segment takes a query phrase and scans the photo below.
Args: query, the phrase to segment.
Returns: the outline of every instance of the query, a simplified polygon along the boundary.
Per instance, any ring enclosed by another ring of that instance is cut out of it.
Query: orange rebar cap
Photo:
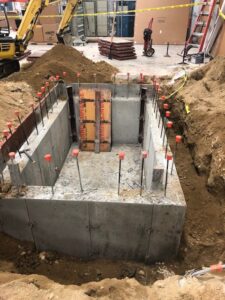
[[[9,156],[11,160],[15,159],[16,153],[15,152],[11,152],[10,151]]]
[[[166,157],[167,161],[171,161],[173,157],[172,154],[173,153],[168,153]]]
[[[52,158],[51,154],[46,154],[44,157],[45,160],[49,162],[51,162]]]
[[[182,136],[178,135],[176,137],[176,143],[180,143],[182,140]]]
[[[145,160],[148,156],[148,152],[146,151],[142,151],[142,156]]]
[[[125,152],[121,151],[120,153],[119,151],[119,158],[120,160],[124,160],[125,156]]]
[[[79,149],[73,149],[72,154],[73,157],[78,157],[79,153]]]
[[[171,112],[170,111],[166,111],[166,116],[168,119],[171,115]]]
[[[168,122],[167,123],[167,128],[172,128],[173,127],[173,123],[174,122],[170,121]]]

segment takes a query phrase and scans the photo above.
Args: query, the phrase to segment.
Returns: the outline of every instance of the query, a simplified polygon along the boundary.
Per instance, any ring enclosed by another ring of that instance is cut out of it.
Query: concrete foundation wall
[[[153,109],[152,100],[149,100],[146,105],[145,116],[144,139],[143,146],[144,150],[148,151],[148,157],[145,161],[145,169],[144,167],[145,175],[145,183],[148,190],[162,189],[163,180],[164,176],[165,164],[165,154],[164,149],[162,144],[161,131],[162,121],[158,128],[158,119],[156,119]]]
[[[139,125],[140,109],[140,85],[134,84],[115,85],[111,84],[73,84],[73,88],[75,96],[76,120],[77,132],[79,132],[79,100],[77,96],[79,87],[84,88],[109,89],[112,93],[112,144],[137,144],[138,142]],[[152,86],[148,86],[149,88]]]
[[[86,259],[103,257],[108,258],[129,259],[149,262],[153,262],[170,258],[176,255],[179,245],[185,210],[185,206],[175,205],[140,204],[105,202],[106,203],[68,200],[60,201],[61,200],[0,199],[0,215],[1,231],[23,240],[33,241],[39,250],[53,250]]]
[[[29,153],[35,162],[33,163],[27,159],[23,159],[23,163],[22,176],[24,181],[26,185],[36,185],[40,186],[51,185],[56,181],[58,175],[55,171],[55,167],[61,169],[68,153],[71,144],[70,133],[70,129],[68,107],[67,102],[60,102],[56,108],[54,114],[48,114],[51,116],[49,120],[45,119],[45,126],[44,130],[39,133],[35,142],[30,146],[31,150]],[[52,154],[52,158],[53,162],[49,164],[44,160],[44,156],[49,153]]]
[[[112,100],[112,140],[113,144],[137,144],[138,142],[139,127],[140,107],[140,99],[131,98],[129,99],[117,98]]]

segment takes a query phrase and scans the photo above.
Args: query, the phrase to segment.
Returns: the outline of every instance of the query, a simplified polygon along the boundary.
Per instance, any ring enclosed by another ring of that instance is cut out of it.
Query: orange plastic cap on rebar
[[[67,76],[67,72],[64,71],[63,74],[64,78],[65,77]]]
[[[17,117],[20,116],[20,112],[19,111],[15,111],[15,114]]]
[[[169,108],[169,106],[166,102],[163,106],[164,110],[170,109]]]
[[[14,152],[10,152],[9,154],[9,158],[12,160],[15,159],[16,153]]]
[[[52,158],[51,154],[46,154],[44,157],[45,160],[49,162],[51,162]]]
[[[120,160],[124,160],[125,156],[125,152],[121,151],[120,153],[119,151],[119,158]]]
[[[80,77],[80,73],[78,71],[77,73],[77,77],[79,78]]]
[[[170,121],[168,122],[167,123],[167,128],[172,128],[173,127],[173,123],[174,122]]]
[[[172,154],[173,153],[168,153],[166,157],[167,161],[171,161],[173,157]]]
[[[166,100],[166,96],[162,96],[161,95],[160,100],[165,101]]]
[[[42,96],[42,92],[38,92],[37,95],[38,98],[41,98]]]
[[[170,111],[166,111],[166,116],[168,119],[171,115],[171,112]]]
[[[180,143],[182,140],[182,136],[178,135],[176,137],[176,143]]]
[[[146,151],[142,151],[142,156],[145,160],[148,156],[148,152]]]
[[[73,149],[72,154],[73,157],[78,157],[79,153],[79,149]]]
[[[60,76],[57,74],[55,77],[57,81],[60,79]]]
[[[41,88],[41,92],[44,93],[45,91],[45,87],[43,85]]]
[[[7,138],[9,135],[9,131],[7,130],[3,130],[3,136]]]
[[[13,125],[12,122],[7,122],[7,126],[10,130],[11,129]]]
[[[46,87],[49,87],[50,83],[47,81],[45,84]]]

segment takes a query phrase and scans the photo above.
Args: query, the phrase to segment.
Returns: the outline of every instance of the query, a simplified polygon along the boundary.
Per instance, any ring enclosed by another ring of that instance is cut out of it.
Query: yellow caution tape
[[[221,10],[220,8],[219,15],[219,16],[223,18],[225,21],[225,15]]]
[[[105,16],[112,15],[116,15],[134,13],[141,13],[151,11],[158,11],[171,9],[188,8],[196,6],[205,5],[206,2],[195,2],[193,3],[181,4],[177,5],[173,5],[156,7],[147,8],[132,10],[115,11],[107,12],[88,13],[82,14],[74,14],[74,16],[79,17],[85,17],[94,16],[107,15]],[[49,18],[62,17],[62,15],[42,15],[44,16],[40,16],[40,18]],[[10,16],[7,18],[12,19],[22,19],[22,17],[18,16]],[[0,17],[1,20],[3,18],[1,17]]]
[[[185,85],[188,79],[188,77],[185,69],[184,68],[185,74],[183,77],[184,80],[183,81],[180,87],[171,94],[170,95],[165,98],[168,99],[169,99],[176,94],[183,88],[184,88]]]
[[[186,113],[189,114],[190,112],[190,108],[188,104],[186,104],[185,107]]]

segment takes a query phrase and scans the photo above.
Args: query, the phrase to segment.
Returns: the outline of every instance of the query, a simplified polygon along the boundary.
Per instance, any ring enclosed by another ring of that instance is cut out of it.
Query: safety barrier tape
[[[133,13],[140,13],[152,11],[156,11],[167,10],[183,8],[188,8],[197,6],[204,5],[207,3],[205,2],[193,2],[195,3],[191,3],[174,5],[165,6],[155,7],[146,8],[133,10],[124,10],[118,11],[104,12],[90,13],[78,14],[74,14],[74,16],[79,17],[99,16],[104,15],[119,15]],[[62,15],[41,15],[40,18],[49,18],[62,17]],[[10,16],[7,18],[12,19],[20,19],[23,17],[17,16]],[[0,17],[1,20],[3,18],[1,17]]]

